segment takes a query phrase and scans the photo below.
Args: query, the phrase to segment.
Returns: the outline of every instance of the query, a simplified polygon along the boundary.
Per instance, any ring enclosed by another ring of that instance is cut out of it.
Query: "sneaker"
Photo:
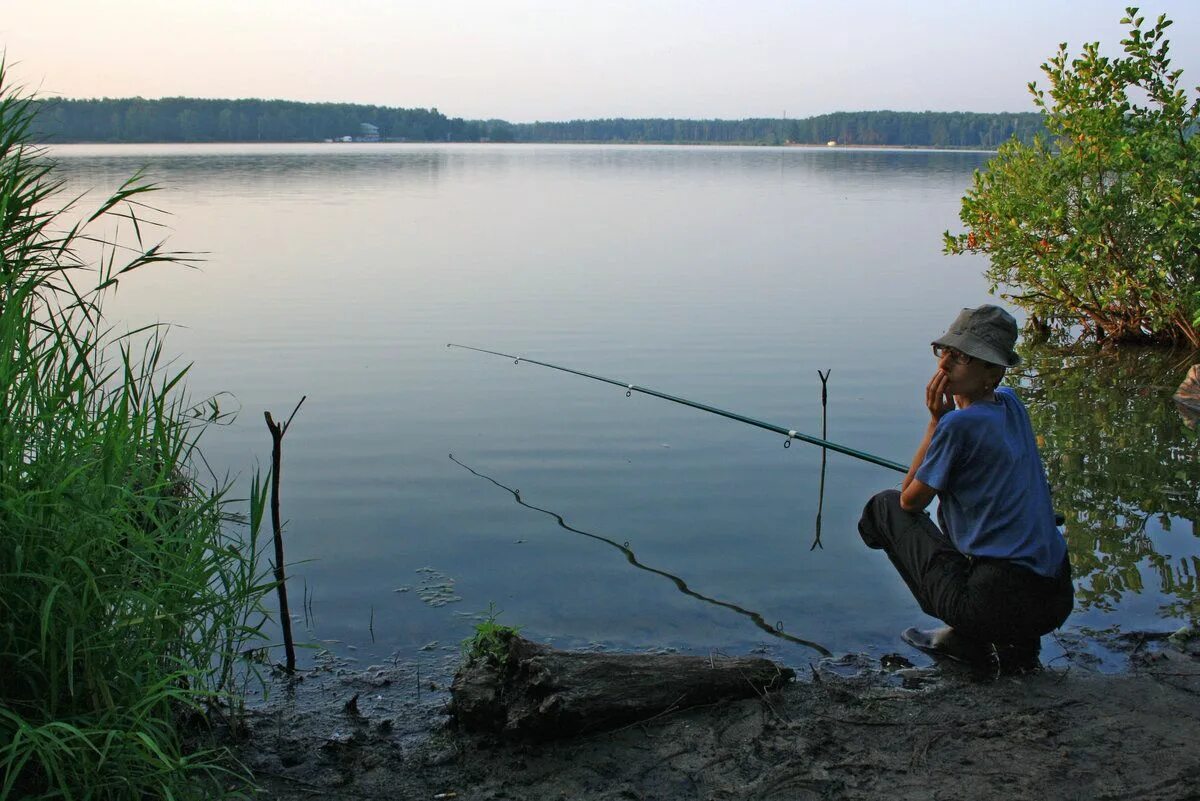
[[[914,627],[906,629],[901,635],[901,639],[912,647],[936,657],[942,657],[973,665],[988,665],[991,658],[992,649],[988,644],[979,642],[957,632],[949,626],[937,629],[921,630]]]

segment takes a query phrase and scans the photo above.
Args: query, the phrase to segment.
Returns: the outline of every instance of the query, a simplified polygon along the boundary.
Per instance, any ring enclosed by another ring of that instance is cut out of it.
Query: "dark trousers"
[[[1069,561],[1065,560],[1057,575],[1048,579],[1007,560],[968,557],[959,552],[925,512],[907,512],[900,507],[900,493],[892,489],[873,496],[865,507],[858,529],[867,546],[885,551],[925,613],[942,620],[962,634],[984,643],[1021,643],[1031,641],[1061,626],[1073,608],[1073,589]]]

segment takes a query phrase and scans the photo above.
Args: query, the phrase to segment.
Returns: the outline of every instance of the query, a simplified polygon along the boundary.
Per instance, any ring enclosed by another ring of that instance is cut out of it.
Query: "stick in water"
[[[295,415],[307,396],[303,396],[285,423],[281,425],[275,422],[269,410],[263,413],[272,437],[271,504],[275,558],[273,567],[280,607],[280,617],[286,657],[286,668],[289,673],[294,672],[296,660],[291,628],[291,621],[286,589],[284,565],[284,554],[280,516],[280,481],[282,440]]]
[[[814,550],[819,547],[823,549],[821,539],[822,517],[828,448],[822,448],[822,458],[820,474],[818,506],[815,523],[815,538],[810,550]],[[831,368],[822,373],[819,369],[817,372],[822,384],[821,398],[822,410],[822,439],[827,438],[827,405],[828,395],[827,382],[831,372]]]

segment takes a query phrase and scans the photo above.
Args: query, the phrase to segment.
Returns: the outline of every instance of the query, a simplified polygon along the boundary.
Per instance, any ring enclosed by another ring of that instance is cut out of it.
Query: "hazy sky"
[[[1032,109],[1024,84],[1041,76],[1038,66],[1065,40],[1075,52],[1082,42],[1099,40],[1117,53],[1125,2],[1101,0],[865,0],[857,2],[662,0],[391,0],[38,0],[0,0],[0,37],[16,78],[46,94],[71,97],[134,96],[256,97],[434,107],[451,116],[522,121],[624,116],[698,117],[807,116],[831,111],[873,109],[1003,111]],[[1141,7],[1147,19],[1164,12],[1171,18],[1174,61],[1190,88],[1200,83],[1200,0],[1171,0]]]

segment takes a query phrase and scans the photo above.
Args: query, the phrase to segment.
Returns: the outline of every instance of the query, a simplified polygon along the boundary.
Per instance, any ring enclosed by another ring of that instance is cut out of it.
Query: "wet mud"
[[[253,709],[236,751],[272,799],[846,799],[1197,798],[1200,762],[1195,756],[1200,734],[1200,642],[1193,636],[1146,632],[1110,632],[1060,640],[1067,654],[1039,672],[1020,676],[995,676],[968,671],[953,663],[912,666],[906,657],[891,654],[880,660],[854,654],[814,662],[783,690],[756,698],[668,712],[607,732],[540,743],[464,735],[447,724],[448,685],[459,656],[447,650],[422,665],[400,662],[363,668],[327,657],[297,680],[275,682],[270,697]],[[1100,674],[1088,648],[1097,641],[1126,660],[1122,673]]]

